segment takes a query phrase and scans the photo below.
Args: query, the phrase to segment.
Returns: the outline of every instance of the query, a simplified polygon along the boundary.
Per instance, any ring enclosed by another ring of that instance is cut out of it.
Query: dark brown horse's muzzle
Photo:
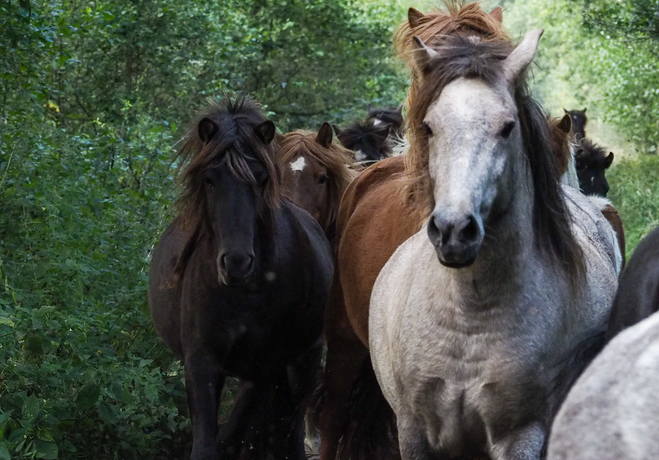
[[[228,253],[222,254],[218,257],[218,269],[220,282],[227,285],[238,286],[245,284],[247,282],[253,271],[254,261],[254,256],[249,254],[231,253]]]

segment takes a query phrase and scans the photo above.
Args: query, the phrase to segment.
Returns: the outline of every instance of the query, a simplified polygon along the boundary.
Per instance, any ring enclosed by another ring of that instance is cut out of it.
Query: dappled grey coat
[[[659,398],[657,394],[657,380],[659,376],[659,312],[618,335],[591,364],[573,387],[560,410],[553,425],[549,443],[548,460],[594,459],[601,460],[640,460],[659,459]]]

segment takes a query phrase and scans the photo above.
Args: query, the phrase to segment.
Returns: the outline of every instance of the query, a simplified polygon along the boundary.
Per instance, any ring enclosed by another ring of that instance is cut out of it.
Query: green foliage
[[[611,187],[610,198],[615,204],[624,224],[627,246],[627,256],[629,257],[642,238],[659,225],[659,158],[655,156],[645,156],[627,157],[616,161],[607,175]]]
[[[393,3],[363,1],[229,0],[73,2],[66,0],[42,2],[0,0],[0,459],[181,458],[189,442],[190,431],[181,364],[162,346],[151,325],[146,298],[149,252],[173,214],[170,206],[176,194],[170,154],[197,106],[225,92],[251,94],[263,103],[281,130],[316,126],[325,120],[341,123],[364,112],[367,103],[398,104],[404,96],[405,82],[392,61],[389,39],[402,12],[393,14]],[[232,381],[221,413],[225,416],[236,388]]]
[[[659,25],[656,0],[624,0],[613,2],[606,0],[515,0],[504,2],[507,7],[504,19],[513,31],[523,32],[540,26],[545,29],[539,55],[540,67],[535,69],[536,87],[548,108],[556,115],[562,113],[561,104],[577,109],[587,105],[589,117],[598,117],[612,125],[640,152],[655,153],[659,142],[659,53]]]

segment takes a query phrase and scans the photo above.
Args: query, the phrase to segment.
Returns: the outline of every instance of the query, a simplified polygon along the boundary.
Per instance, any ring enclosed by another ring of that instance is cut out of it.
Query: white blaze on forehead
[[[382,124],[382,121],[376,118],[376,119],[373,120],[373,125],[376,126]]]
[[[367,157],[366,156],[361,150],[356,150],[355,153],[355,160],[358,161],[362,161],[366,160]]]
[[[299,157],[298,159],[290,163],[290,167],[293,172],[299,171],[301,172],[306,166],[306,162],[304,157]]]

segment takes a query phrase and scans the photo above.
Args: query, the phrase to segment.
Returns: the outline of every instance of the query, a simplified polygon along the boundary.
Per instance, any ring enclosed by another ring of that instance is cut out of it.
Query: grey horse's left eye
[[[433,132],[429,125],[425,122],[424,121],[421,125],[422,128],[428,137],[429,137],[433,135]]]
[[[513,130],[516,124],[515,121],[508,121],[510,122],[506,122],[503,128],[500,133],[500,136],[505,139],[509,137]]]

